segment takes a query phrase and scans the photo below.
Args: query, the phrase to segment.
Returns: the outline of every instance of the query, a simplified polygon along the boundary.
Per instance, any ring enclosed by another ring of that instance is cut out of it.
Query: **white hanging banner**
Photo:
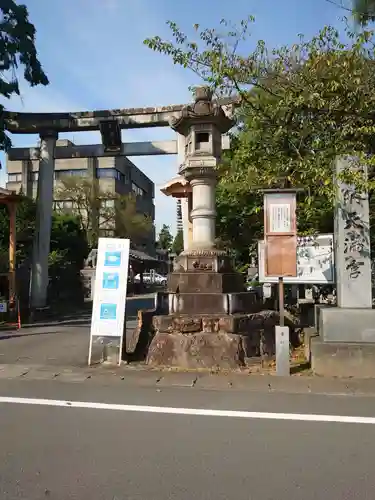
[[[115,337],[122,337],[124,329],[128,274],[129,260],[130,240],[119,238],[99,238],[93,303],[90,338],[90,355],[91,349],[92,337],[96,336]]]

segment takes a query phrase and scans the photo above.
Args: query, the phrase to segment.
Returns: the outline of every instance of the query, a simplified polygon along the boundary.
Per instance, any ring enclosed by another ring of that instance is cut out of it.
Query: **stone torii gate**
[[[76,157],[111,156],[118,155],[132,156],[178,154],[179,158],[185,154],[185,137],[178,133],[176,141],[162,141],[122,143],[121,129],[168,127],[179,118],[185,105],[171,105],[169,106],[58,113],[38,113],[4,112],[6,130],[13,134],[40,134],[40,148],[30,148],[24,160],[39,159],[39,170],[37,194],[37,215],[32,264],[30,305],[32,309],[45,307],[47,298],[48,274],[48,258],[50,246],[51,223],[52,213],[55,158]],[[56,147],[59,132],[101,131],[102,144],[94,145],[79,145],[68,148]],[[228,116],[232,116],[234,103],[233,99],[227,98],[218,102]],[[227,149],[229,145],[228,137],[223,136],[223,149]],[[184,227],[184,240],[188,241],[188,227]]]

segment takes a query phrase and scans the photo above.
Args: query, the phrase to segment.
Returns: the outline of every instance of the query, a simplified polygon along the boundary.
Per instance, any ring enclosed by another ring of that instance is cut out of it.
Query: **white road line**
[[[242,418],[254,419],[277,420],[314,422],[339,423],[375,424],[375,417],[348,416],[336,415],[308,414],[280,413],[243,411],[235,410],[223,410],[203,409],[150,406],[145,406],[118,404],[112,404],[92,402],[86,402],[28,398],[6,397],[0,397],[0,404],[3,403],[46,406],[72,408],[111,410],[129,412],[154,413],[178,415],[204,416]]]

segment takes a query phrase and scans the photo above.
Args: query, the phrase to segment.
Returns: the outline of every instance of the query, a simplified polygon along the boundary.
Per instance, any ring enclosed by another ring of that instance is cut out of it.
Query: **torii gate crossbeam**
[[[50,245],[50,239],[52,212],[55,156],[58,150],[56,143],[59,133],[68,132],[100,131],[102,138],[104,155],[120,155],[133,146],[123,144],[121,138],[121,129],[153,128],[170,126],[171,122],[179,117],[185,106],[180,104],[170,106],[138,108],[60,113],[37,113],[5,112],[3,116],[6,129],[13,134],[40,134],[40,146],[38,150],[39,170],[37,196],[37,213],[32,266],[30,305],[32,309],[45,307],[47,298],[48,274],[48,260]],[[233,110],[236,100],[229,98],[218,101],[227,115],[233,115]],[[178,146],[176,153],[159,152],[159,154],[174,154],[179,153]],[[149,154],[158,154],[155,150]],[[133,156],[138,151],[133,149]],[[129,152],[124,153],[128,156]]]

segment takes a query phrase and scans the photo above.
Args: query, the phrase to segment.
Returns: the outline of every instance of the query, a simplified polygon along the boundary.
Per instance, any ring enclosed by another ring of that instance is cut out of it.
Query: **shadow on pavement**
[[[44,335],[51,335],[60,334],[64,332],[58,331],[40,331],[42,332],[26,333],[11,333],[4,335],[0,336],[0,341],[5,340],[21,338],[26,337]]]
[[[86,307],[73,311],[68,312],[57,311],[55,310],[47,312],[45,316],[32,322],[22,324],[22,329],[36,328],[41,327],[64,326],[89,326],[91,322],[92,305],[87,303]],[[154,297],[133,297],[127,300],[126,309],[126,321],[136,320],[138,315],[138,311],[142,309],[149,309],[153,307],[154,303]],[[4,328],[3,330],[9,331],[9,328]]]

